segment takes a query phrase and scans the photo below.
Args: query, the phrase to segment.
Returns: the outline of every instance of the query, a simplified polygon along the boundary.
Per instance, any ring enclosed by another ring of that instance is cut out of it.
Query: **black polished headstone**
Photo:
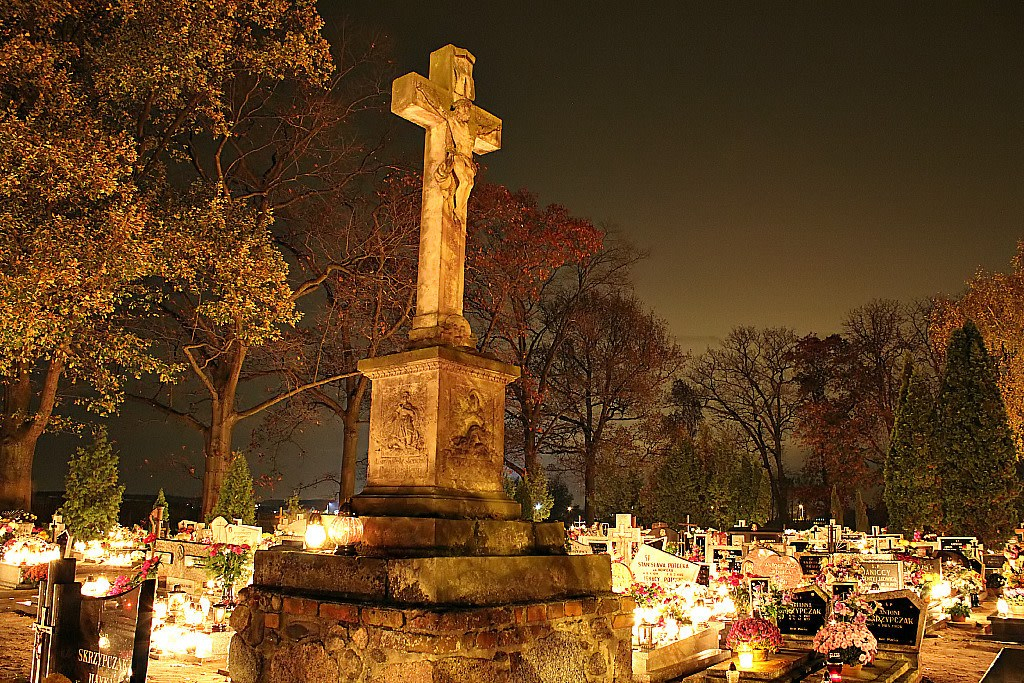
[[[145,683],[146,679],[156,579],[149,579],[127,592],[108,597],[86,597],[82,598],[79,625],[79,641],[73,683],[90,683],[98,680],[111,683]]]
[[[822,567],[827,561],[829,556],[826,554],[802,554],[797,558],[800,564],[804,575],[811,576],[815,576],[821,572]]]
[[[827,620],[828,602],[822,591],[815,587],[795,590],[792,594],[792,608],[785,616],[778,619],[777,624],[780,631],[784,636],[800,636],[813,637],[825,624]]]
[[[872,601],[877,603],[878,611],[867,619],[867,626],[878,641],[880,649],[884,650],[894,646],[894,649],[919,649],[923,635],[925,615],[924,607],[916,595],[909,591],[901,590],[871,596]]]

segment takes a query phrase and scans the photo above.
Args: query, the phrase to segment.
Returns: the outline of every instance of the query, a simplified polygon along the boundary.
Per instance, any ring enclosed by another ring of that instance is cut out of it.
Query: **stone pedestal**
[[[232,615],[233,637],[229,660],[232,679],[238,683],[297,683],[301,682],[488,683],[628,683],[631,679],[631,637],[633,600],[610,593],[609,557],[473,557],[393,558],[340,557],[293,552],[260,551],[256,555],[254,585],[240,592],[241,604]]]
[[[447,346],[433,346],[361,361],[358,369],[372,380],[367,486],[352,501],[353,510],[362,517],[431,517],[457,519],[518,519],[521,506],[505,497],[501,479],[504,448],[504,402],[506,385],[520,375],[516,367],[477,354]]]

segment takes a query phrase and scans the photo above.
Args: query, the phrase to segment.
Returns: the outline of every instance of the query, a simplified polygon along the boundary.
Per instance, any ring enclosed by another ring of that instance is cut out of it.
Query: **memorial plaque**
[[[62,630],[58,647],[62,650],[74,652],[72,670],[63,672],[74,683],[145,683],[147,676],[151,627],[156,580],[149,579],[133,589],[115,596],[81,598],[77,629]]]
[[[823,627],[827,620],[828,602],[827,597],[821,589],[815,586],[793,591],[792,598],[792,608],[786,615],[778,620],[778,627],[784,636],[797,639],[812,638]]]
[[[907,590],[899,590],[874,595],[870,599],[878,604],[878,611],[867,619],[867,626],[878,641],[879,650],[919,651],[925,626],[925,605],[914,592]]]
[[[963,552],[965,548],[968,548],[972,543],[977,543],[977,537],[938,537],[939,550],[950,550]]]
[[[1005,556],[1001,554],[987,554],[983,556],[984,565],[986,569],[992,569],[1001,570],[1006,561]]]
[[[673,584],[681,582],[693,582],[697,579],[699,571],[699,565],[688,561],[645,544],[641,546],[631,564],[631,569],[636,581],[642,583],[658,583],[664,585]]]
[[[797,558],[804,575],[809,576],[816,576],[820,573],[823,566],[827,561],[829,557],[827,554],[802,553]]]
[[[706,563],[700,563],[696,583],[705,586],[709,586],[710,582],[710,565]]]
[[[862,585],[869,589],[885,591],[900,590],[904,588],[903,563],[899,561],[867,560],[862,560],[860,564],[863,570]]]

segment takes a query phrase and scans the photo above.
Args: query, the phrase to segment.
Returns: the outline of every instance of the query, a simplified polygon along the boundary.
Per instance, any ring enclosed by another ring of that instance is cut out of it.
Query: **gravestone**
[[[880,651],[919,652],[925,628],[926,605],[915,592],[907,590],[897,590],[871,595],[871,601],[878,604],[878,611],[868,618],[867,626],[878,641]]]
[[[877,584],[877,590],[885,591],[900,590],[904,588],[903,565],[902,561],[873,560],[863,559],[860,562],[863,572],[861,583],[864,588],[870,589]]]
[[[210,528],[213,543],[227,543],[227,529],[229,525],[228,521],[223,516],[219,516],[210,522]]]
[[[641,546],[633,560],[631,566],[632,573],[635,581],[642,583],[658,583],[662,585],[669,585],[681,582],[695,582],[698,576],[700,565],[688,561],[666,552],[645,544]]]
[[[828,562],[829,556],[826,554],[804,553],[798,553],[797,559],[805,576],[816,576],[820,573],[823,566]]]
[[[226,543],[235,545],[246,545],[253,549],[258,548],[262,540],[262,528],[258,526],[239,524],[231,524],[226,527],[225,532]]]
[[[785,616],[778,619],[777,625],[784,637],[790,640],[810,640],[823,627],[827,620],[828,614],[828,599],[825,593],[818,586],[809,586],[792,592],[792,608]]]
[[[632,564],[632,560],[634,553],[634,547],[642,544],[642,529],[632,526],[632,516],[628,514],[615,514],[615,527],[609,529],[608,537],[609,551],[614,558],[623,562],[628,566]]]
[[[393,82],[391,111],[426,129],[416,305],[407,351],[359,361],[358,368],[371,382],[367,485],[350,503],[365,528],[355,555],[331,555],[275,549],[256,551],[253,586],[240,591],[229,658],[232,679],[238,683],[303,683],[307,681],[404,682],[527,680],[627,683],[631,677],[632,599],[611,593],[611,558],[607,555],[566,555],[563,524],[521,521],[519,505],[503,493],[505,387],[520,376],[520,369],[475,351],[473,334],[463,314],[467,204],[477,171],[473,155],[494,151],[501,145],[501,120],[474,105],[473,54],[450,44],[431,54],[429,77],[409,73]]]

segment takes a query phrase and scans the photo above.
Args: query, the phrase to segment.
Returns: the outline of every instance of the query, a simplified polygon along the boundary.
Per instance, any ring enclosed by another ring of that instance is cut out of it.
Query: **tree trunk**
[[[358,453],[359,419],[367,382],[365,376],[360,376],[358,380],[358,386],[349,397],[346,409],[342,416],[344,428],[342,462],[340,475],[339,503],[343,504],[350,500],[355,493]]]
[[[541,468],[533,417],[527,417],[522,420],[523,430],[524,467],[528,477],[534,477]]]
[[[596,462],[596,455],[588,449],[585,455],[584,476],[584,516],[588,526],[594,523],[596,514],[596,475],[597,471]]]
[[[19,439],[4,439],[0,444],[0,510],[22,509],[31,511],[32,481],[32,469],[36,444],[38,439],[30,433]]]
[[[231,459],[233,430],[235,422],[232,416],[224,415],[225,411],[221,410],[219,402],[214,401],[211,424],[205,436],[205,467],[203,483],[202,516],[204,521],[208,520],[209,516],[216,504]]]

